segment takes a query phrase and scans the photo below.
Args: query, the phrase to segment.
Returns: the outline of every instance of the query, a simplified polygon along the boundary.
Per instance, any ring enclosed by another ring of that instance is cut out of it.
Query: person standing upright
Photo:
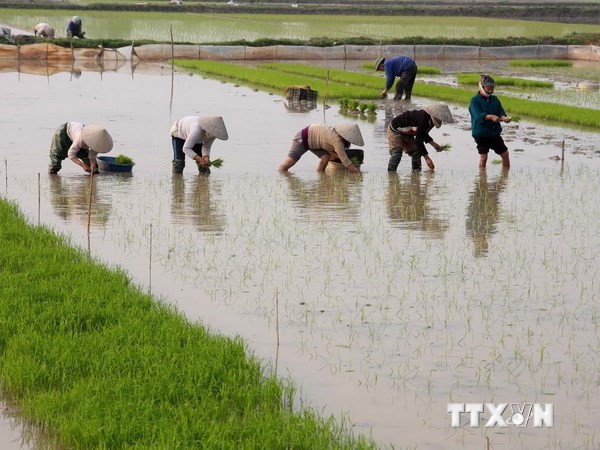
[[[500,122],[511,123],[511,118],[507,116],[499,99],[493,95],[495,84],[494,79],[488,75],[480,75],[479,90],[477,94],[472,97],[469,108],[469,112],[471,117],[471,133],[477,145],[477,149],[480,157],[479,162],[479,168],[484,169],[487,163],[488,155],[490,149],[494,150],[502,159],[502,167],[506,168],[510,168],[510,162],[508,150],[501,135],[502,129]]]
[[[375,63],[375,71],[384,71],[386,76],[386,82],[385,89],[381,92],[380,97],[385,98],[388,92],[392,87],[396,77],[399,77],[396,86],[395,100],[401,100],[404,94],[405,100],[410,100],[418,69],[415,61],[407,56],[400,56],[389,59],[383,58],[377,59]]]

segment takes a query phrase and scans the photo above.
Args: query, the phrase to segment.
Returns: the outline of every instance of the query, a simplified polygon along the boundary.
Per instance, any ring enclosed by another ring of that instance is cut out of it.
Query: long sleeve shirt
[[[427,155],[428,153],[425,147],[425,143],[429,143],[433,140],[429,134],[429,132],[434,126],[430,116],[425,110],[409,110],[393,118],[390,124],[390,128],[394,131],[401,134],[415,136],[417,149],[420,155]]]
[[[487,98],[477,93],[471,100],[469,110],[471,117],[471,133],[474,138],[491,137],[499,136],[502,131],[501,123],[485,120],[485,116],[489,114],[495,115],[499,117],[507,115],[504,110],[499,99],[493,95]]]
[[[67,122],[67,134],[72,142],[72,143],[67,152],[67,157],[70,158],[77,157],[78,152],[82,149],[88,149],[88,145],[83,141],[82,134],[84,124],[77,122]],[[88,157],[91,159],[95,159],[98,153],[90,149]]]
[[[199,117],[195,116],[187,116],[175,122],[171,130],[171,136],[185,140],[183,148],[183,152],[192,159],[197,155],[193,150],[194,145],[198,144],[202,144],[202,156],[210,156],[211,146],[216,138],[209,135],[205,130],[201,128],[199,121]]]
[[[309,126],[308,135],[308,141],[309,149],[314,150],[322,149],[334,156],[337,156],[345,167],[349,167],[352,163],[347,155],[346,150],[345,142],[341,136],[334,130],[334,127],[320,124],[313,124]]]
[[[386,77],[386,89],[389,90],[393,85],[396,76],[399,76],[410,67],[415,64],[414,60],[408,57],[404,56],[398,56],[384,61],[384,69]]]

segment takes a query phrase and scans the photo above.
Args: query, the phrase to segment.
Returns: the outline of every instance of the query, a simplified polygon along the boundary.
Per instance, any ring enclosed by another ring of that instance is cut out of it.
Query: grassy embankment
[[[82,251],[69,247],[67,240],[44,228],[29,226],[14,205],[0,199],[0,372],[4,395],[18,405],[23,419],[41,427],[62,448],[365,448],[374,446],[364,439],[349,437],[348,429],[330,419],[322,419],[309,410],[299,410],[292,405],[294,388],[273,376],[264,376],[259,360],[247,356],[244,343],[237,339],[212,335],[203,327],[190,323],[171,307],[160,303],[133,286],[125,273],[114,271],[91,259]]]
[[[274,63],[262,64],[257,69],[245,68],[231,64],[213,61],[175,60],[178,66],[196,70],[202,73],[264,87],[278,89],[282,92],[288,86],[294,84],[308,84],[322,95],[326,77],[329,73],[328,93],[327,97],[332,99],[347,98],[361,98],[370,99],[377,98],[382,88],[383,78],[379,76],[323,68],[296,64]],[[516,98],[505,95],[501,100],[506,111],[510,115],[598,129],[600,128],[600,110]],[[413,95],[468,106],[474,93],[473,89],[439,85],[417,81],[413,89]]]

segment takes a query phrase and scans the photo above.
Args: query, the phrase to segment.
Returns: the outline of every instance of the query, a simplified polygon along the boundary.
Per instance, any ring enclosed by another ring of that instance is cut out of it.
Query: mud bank
[[[182,45],[152,44],[137,46],[133,45],[114,49],[106,48],[67,48],[48,43],[39,43],[26,45],[0,45],[0,59],[57,61],[86,60],[115,61],[164,61],[172,58],[185,59],[234,60],[241,61],[270,60],[373,60],[381,56],[406,55],[416,59],[446,60],[555,59],[594,61],[600,61],[600,46],[588,45],[543,45],[494,47],[437,45],[389,45],[379,46],[343,45],[328,47],[275,45],[263,47],[216,45]]]

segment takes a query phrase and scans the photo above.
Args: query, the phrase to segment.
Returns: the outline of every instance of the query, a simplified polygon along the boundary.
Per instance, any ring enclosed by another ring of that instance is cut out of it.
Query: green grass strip
[[[574,62],[566,60],[511,60],[507,65],[514,67],[572,67]]]
[[[535,101],[507,96],[500,96],[503,106],[509,115],[521,116],[548,121],[591,128],[597,132],[600,128],[600,110],[564,105],[548,102]],[[464,104],[467,108],[471,99],[476,92],[475,90],[417,81],[413,88],[413,95],[453,103]],[[329,69],[329,76],[331,81],[350,84],[351,95],[340,98],[361,98],[358,93],[359,89],[372,88],[378,93],[382,88],[383,79],[379,76]],[[276,63],[264,65],[273,69],[280,68],[280,77],[288,73],[309,74],[311,77],[324,79],[327,75],[327,69],[297,64]]]
[[[238,65],[220,62],[203,60],[182,60],[176,59],[175,64],[180,67],[194,70],[202,73],[246,83],[250,85],[279,90],[282,94],[287,87],[294,85],[308,85],[312,89],[317,91],[319,96],[323,97],[326,91],[327,99],[335,99],[352,97],[356,98],[373,99],[378,98],[378,92],[358,85],[348,85],[332,79],[326,84],[325,75],[321,78],[298,73],[286,73],[281,71],[261,67],[257,68],[242,67]]]
[[[68,241],[45,228],[29,226],[14,205],[0,199],[0,378],[4,392],[19,406],[23,419],[41,427],[55,438],[58,447],[71,449],[116,448],[366,448],[375,446],[363,438],[352,438],[347,427],[331,419],[322,419],[310,410],[293,407],[294,390],[289,384],[273,376],[265,376],[259,360],[248,355],[242,340],[212,335],[204,327],[189,323],[181,313],[141,292],[123,272],[115,271],[89,258],[83,251],[70,247]]]
[[[427,66],[423,66],[419,65],[418,68],[418,72],[417,76],[422,74],[433,75],[441,74],[442,72],[440,68],[436,67]],[[374,62],[367,62],[369,63],[364,63],[362,64],[362,68],[369,71],[375,72],[374,67]]]
[[[554,83],[545,81],[524,79],[520,78],[491,75],[498,86],[508,86],[524,88],[547,88],[551,89],[554,88]],[[480,73],[457,73],[457,79],[460,84],[477,86],[480,78]]]

